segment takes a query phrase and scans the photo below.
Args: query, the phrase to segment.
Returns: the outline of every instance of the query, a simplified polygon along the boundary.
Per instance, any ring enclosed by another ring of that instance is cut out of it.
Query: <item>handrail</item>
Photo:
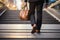
[[[55,1],[57,2],[51,4],[48,8],[50,8],[60,3],[60,0]]]
[[[46,8],[48,9],[44,8],[43,10],[45,11],[53,17],[60,22],[60,15],[55,9],[51,8]]]
[[[0,14],[0,16],[7,10],[6,8],[5,10],[3,10]]]

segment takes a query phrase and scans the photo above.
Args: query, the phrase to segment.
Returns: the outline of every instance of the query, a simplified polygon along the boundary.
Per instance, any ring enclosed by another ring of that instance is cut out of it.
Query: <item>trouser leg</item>
[[[42,21],[42,12],[43,4],[38,3],[37,7],[36,5],[37,9],[37,28],[36,26],[37,30],[39,30],[41,29]]]
[[[30,3],[30,7],[29,14],[31,23],[32,27],[35,23],[35,4],[34,3]]]

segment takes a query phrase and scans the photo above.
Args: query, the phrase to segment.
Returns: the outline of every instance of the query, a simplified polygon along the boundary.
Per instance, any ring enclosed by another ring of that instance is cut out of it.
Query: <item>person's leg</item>
[[[38,1],[37,10],[37,25],[36,29],[39,30],[41,29],[42,21],[42,15],[43,3],[39,3]]]
[[[34,3],[30,3],[30,8],[29,13],[31,24],[33,28],[31,32],[32,34],[36,32],[36,28],[35,19],[35,4]]]
[[[34,3],[30,3],[29,7],[30,5],[29,15],[32,27],[35,23],[35,4]]]

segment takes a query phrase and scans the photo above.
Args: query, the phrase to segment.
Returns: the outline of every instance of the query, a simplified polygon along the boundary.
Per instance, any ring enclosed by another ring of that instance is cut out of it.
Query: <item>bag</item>
[[[21,20],[28,20],[28,8],[26,7],[24,8],[20,11],[19,16]]]

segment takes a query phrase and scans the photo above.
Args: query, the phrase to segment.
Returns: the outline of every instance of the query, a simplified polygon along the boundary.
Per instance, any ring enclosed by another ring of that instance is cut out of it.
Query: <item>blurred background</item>
[[[0,23],[4,24],[5,23],[14,23],[15,24],[20,23],[31,23],[28,21],[24,21],[22,22],[22,20],[20,20],[19,15],[21,9],[23,5],[20,4],[22,4],[24,0],[0,0]],[[54,24],[54,23],[57,24],[58,23],[59,25],[60,21],[60,0],[49,0],[48,10],[47,8],[46,10],[43,6],[43,22],[41,23]],[[51,15],[47,17],[46,18],[47,15]],[[28,5],[28,7],[29,7],[29,6]],[[45,15],[46,15],[46,16],[45,17]],[[50,18],[50,16],[51,16],[51,17]],[[8,21],[9,22],[7,22],[7,21]],[[13,21],[14,22],[12,22],[12,21]],[[52,22],[49,22],[50,21]],[[18,23],[16,23],[16,22],[17,22]]]

